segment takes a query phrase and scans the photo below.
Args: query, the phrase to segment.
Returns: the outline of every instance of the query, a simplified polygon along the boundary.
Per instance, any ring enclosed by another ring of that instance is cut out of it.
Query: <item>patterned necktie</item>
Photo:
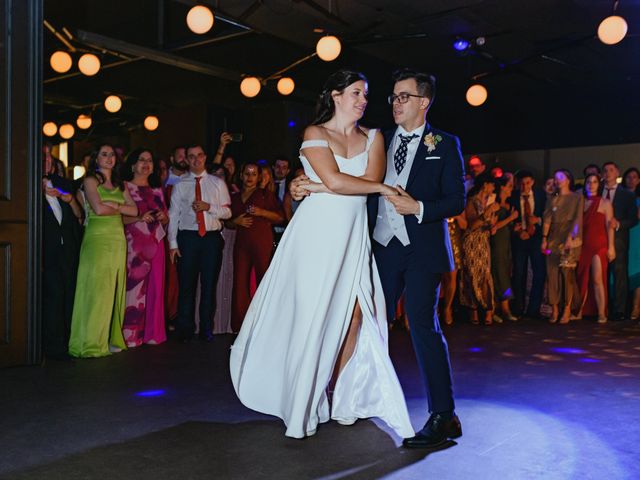
[[[394,166],[397,174],[399,175],[403,169],[406,163],[407,154],[408,150],[408,145],[411,140],[419,136],[415,134],[411,135],[404,136],[406,135],[399,134],[401,142],[394,155]]]
[[[206,232],[206,227],[204,215],[203,211],[200,210],[196,212],[196,217],[198,228],[198,233],[201,237],[205,236]],[[195,179],[196,183],[195,188],[195,201],[202,201],[202,194],[200,182],[203,177],[196,177]]]

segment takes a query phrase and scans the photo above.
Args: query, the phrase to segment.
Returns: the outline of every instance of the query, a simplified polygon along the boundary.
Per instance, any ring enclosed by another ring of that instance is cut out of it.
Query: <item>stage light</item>
[[[333,36],[323,36],[317,43],[316,48],[316,52],[319,58],[325,61],[332,61],[336,59],[339,55],[341,51],[341,45],[340,41],[337,37]]]
[[[52,69],[58,73],[65,73],[71,69],[72,65],[72,58],[67,52],[63,51],[56,51],[51,55],[50,60],[50,64]]]
[[[92,118],[88,115],[83,114],[79,115],[76,121],[77,126],[81,129],[87,129],[91,126],[92,122]]]
[[[164,395],[167,392],[163,389],[158,389],[156,390],[149,390],[137,392],[135,395],[141,397],[155,397]]]
[[[295,82],[291,78],[287,77],[283,77],[278,81],[277,85],[277,89],[280,94],[285,95],[290,95],[294,91],[295,87]]]
[[[186,21],[189,28],[193,33],[199,34],[203,34],[209,31],[212,27],[214,23],[214,16],[210,9],[202,5],[198,5],[191,8],[187,14]]]
[[[117,112],[121,109],[122,105],[122,101],[121,100],[118,96],[114,95],[110,95],[105,99],[104,104],[105,108],[108,112],[113,113]]]
[[[150,131],[153,131],[157,129],[159,125],[159,121],[158,117],[152,115],[148,115],[144,120],[144,128]]]
[[[600,41],[608,45],[613,45],[618,43],[623,40],[626,35],[628,28],[627,22],[620,16],[613,15],[604,19],[600,24],[598,28],[597,34]]]
[[[261,88],[261,84],[259,79],[255,77],[247,77],[242,80],[240,85],[240,89],[242,94],[248,98],[252,98],[256,96],[260,92]]]
[[[469,104],[473,106],[479,106],[485,103],[488,97],[488,93],[485,87],[479,84],[474,84],[467,90],[466,95],[466,99]]]
[[[65,124],[60,126],[59,131],[60,136],[64,139],[68,139],[72,138],[75,132],[75,131],[74,127],[70,124]]]
[[[458,51],[462,51],[466,50],[470,47],[470,43],[467,41],[463,39],[457,39],[454,43],[453,45],[454,49]]]
[[[78,61],[78,67],[81,73],[87,76],[92,76],[98,73],[100,69],[101,65],[99,58],[93,54],[89,53],[82,55]]]
[[[295,127],[295,121],[291,120],[288,123],[288,127],[291,128]]]
[[[58,129],[57,125],[53,122],[46,122],[43,126],[43,134],[49,137],[51,137],[55,136],[58,130]]]

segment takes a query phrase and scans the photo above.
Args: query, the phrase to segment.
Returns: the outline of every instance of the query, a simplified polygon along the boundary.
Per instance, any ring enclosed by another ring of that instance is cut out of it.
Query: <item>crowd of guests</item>
[[[622,174],[614,161],[601,166],[588,164],[583,173],[583,185],[575,185],[573,174],[565,169],[559,169],[538,188],[532,172],[521,170],[513,174],[497,168],[490,171],[478,157],[472,157],[469,166],[466,209],[460,216],[449,219],[449,231],[457,270],[444,276],[442,292],[442,316],[447,324],[453,323],[453,308],[457,289],[458,304],[468,311],[471,322],[480,324],[480,314],[484,324],[500,323],[505,319],[516,321],[520,317],[541,318],[543,302],[550,306],[549,322],[563,324],[586,317],[595,317],[600,324],[609,320],[639,319],[640,311],[640,226],[636,226],[640,215],[640,176],[637,168],[630,168]]]
[[[67,179],[47,144],[43,149],[44,166],[43,191],[43,350],[50,358],[97,357],[146,344],[164,343],[170,330],[179,341],[189,342],[195,336],[209,342],[215,333],[237,333],[255,291],[263,278],[279,240],[299,204],[289,194],[287,181],[300,174],[283,155],[271,163],[250,161],[240,165],[225,151],[233,136],[223,132],[214,157],[209,161],[202,145],[176,146],[165,161],[143,147],[125,154],[111,144],[101,144],[83,159],[87,174],[76,182]],[[584,185],[577,186],[570,171],[561,168],[538,189],[534,175],[524,170],[514,173],[491,170],[475,156],[469,163],[466,210],[448,222],[456,269],[442,277],[441,317],[447,325],[454,322],[454,308],[464,307],[473,323],[489,324],[526,317],[540,318],[543,303],[551,306],[549,322],[565,323],[587,315],[605,323],[608,318],[637,320],[640,315],[640,215],[640,171],[631,167],[621,177],[617,164],[589,165],[584,171]]]

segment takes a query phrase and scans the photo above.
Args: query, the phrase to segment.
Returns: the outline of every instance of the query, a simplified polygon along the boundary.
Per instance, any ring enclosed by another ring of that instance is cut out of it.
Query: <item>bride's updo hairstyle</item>
[[[316,116],[312,124],[317,125],[323,124],[331,119],[335,112],[335,107],[334,100],[331,94],[334,91],[338,91],[341,95],[347,87],[358,81],[362,81],[367,82],[366,77],[361,73],[349,70],[342,69],[329,76],[324,85],[317,102],[316,111]]]

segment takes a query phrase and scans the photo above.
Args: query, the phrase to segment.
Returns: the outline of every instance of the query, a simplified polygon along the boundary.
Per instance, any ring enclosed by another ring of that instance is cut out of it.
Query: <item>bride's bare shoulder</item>
[[[317,125],[309,125],[305,130],[303,136],[303,140],[327,140],[327,133],[325,128],[321,126]]]

